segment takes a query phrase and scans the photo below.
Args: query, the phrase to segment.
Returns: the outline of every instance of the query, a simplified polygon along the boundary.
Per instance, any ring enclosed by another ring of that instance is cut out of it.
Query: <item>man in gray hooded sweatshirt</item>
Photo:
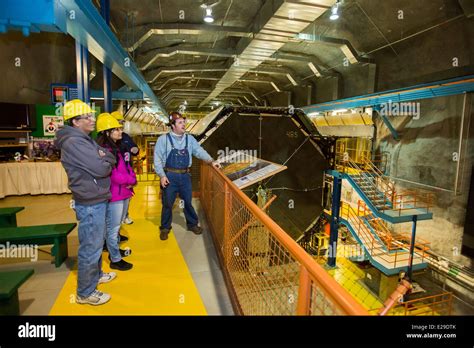
[[[64,106],[64,120],[66,125],[56,133],[55,145],[61,150],[61,162],[67,174],[70,187],[74,201],[74,207],[79,224],[78,229],[79,244],[78,255],[78,281],[76,302],[82,304],[100,305],[110,300],[110,295],[97,290],[97,284],[112,281],[116,276],[115,272],[102,273],[102,251],[105,239],[106,225],[106,213],[108,201],[111,197],[110,188],[110,174],[116,160],[112,154],[98,145],[90,136],[95,127],[95,121],[94,110],[88,105],[77,99],[67,102]]]

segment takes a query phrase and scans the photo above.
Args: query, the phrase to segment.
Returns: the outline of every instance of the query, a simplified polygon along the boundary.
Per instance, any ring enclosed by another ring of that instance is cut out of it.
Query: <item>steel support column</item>
[[[330,233],[329,246],[328,250],[329,252],[327,264],[330,267],[335,267],[336,265],[337,242],[338,238],[338,234],[340,205],[341,199],[342,183],[342,179],[338,176],[334,176],[332,198],[331,220],[330,225]]]
[[[103,68],[104,102],[104,112],[112,112],[112,100],[111,77],[111,71],[104,63]],[[101,0],[101,14],[104,19],[105,23],[110,27],[110,0]]]
[[[412,231],[410,247],[409,259],[408,266],[407,275],[408,279],[412,282],[413,281],[412,276],[414,252],[416,234],[417,216],[415,215],[413,216],[412,225]]]
[[[77,40],[76,42],[76,73],[78,93],[78,98],[87,103],[88,103],[90,99],[89,88],[89,76],[88,72],[89,68],[88,64],[89,62],[88,56],[88,52],[87,48],[83,47]]]

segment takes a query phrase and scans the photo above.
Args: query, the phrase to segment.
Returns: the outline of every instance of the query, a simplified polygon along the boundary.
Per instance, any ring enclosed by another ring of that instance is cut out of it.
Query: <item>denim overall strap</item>
[[[188,139],[186,134],[186,144],[185,148],[180,150],[175,148],[170,135],[168,132],[168,137],[171,143],[172,149],[169,154],[166,160],[166,165],[165,163],[166,168],[179,169],[185,169],[189,167],[190,160],[189,156],[189,152],[187,147],[188,143]]]

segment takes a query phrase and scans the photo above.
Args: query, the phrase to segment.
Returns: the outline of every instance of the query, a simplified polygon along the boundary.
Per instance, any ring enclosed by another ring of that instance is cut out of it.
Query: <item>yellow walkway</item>
[[[121,233],[130,237],[129,241],[121,245],[122,249],[127,246],[132,249],[132,253],[126,260],[134,264],[133,270],[122,272],[116,270],[117,278],[109,283],[99,285],[99,290],[111,294],[112,298],[109,302],[101,306],[81,305],[74,303],[77,283],[77,269],[72,271],[66,281],[50,313],[52,315],[207,315],[206,310],[173,233],[169,234],[169,238],[166,242],[159,239],[158,228],[161,209],[161,203],[158,197],[159,190],[158,183],[140,183],[135,190],[136,194],[131,203],[130,214],[134,221],[133,225],[123,225]],[[103,271],[109,271],[107,253],[103,253]]]
[[[365,273],[349,260],[343,257],[337,257],[337,268],[326,271],[341,285],[364,307],[369,311],[380,308],[384,305],[380,300],[364,287],[361,283],[365,276]]]

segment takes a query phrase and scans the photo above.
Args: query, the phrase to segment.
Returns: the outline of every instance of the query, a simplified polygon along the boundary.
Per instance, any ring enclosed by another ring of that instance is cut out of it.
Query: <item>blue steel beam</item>
[[[155,112],[166,114],[166,110],[152,90],[129,55],[122,46],[90,0],[3,0],[1,4],[2,8],[0,15],[0,32],[4,32],[8,29],[21,29],[24,33],[44,31],[67,33],[84,46],[93,55],[125,83],[133,89],[142,91],[144,96],[154,104],[149,107]]]
[[[374,107],[374,111],[375,110],[391,133],[395,140],[399,141],[399,135],[397,131],[393,126],[387,116],[382,112],[380,112],[380,107],[381,106],[377,105],[375,106]]]
[[[452,79],[418,85],[406,88],[392,90],[381,92],[355,97],[337,100],[324,103],[311,105],[301,108],[306,114],[316,112],[322,112],[333,111],[339,109],[347,109],[361,107],[371,107],[392,102],[405,102],[424,99],[461,94],[465,92],[470,92],[474,91],[474,75],[470,75]]]
[[[127,100],[131,101],[142,100],[143,98],[143,93],[140,91],[113,91],[112,94],[112,100]],[[91,90],[90,93],[90,98],[93,99],[103,99],[104,97],[104,91],[100,90]]]

